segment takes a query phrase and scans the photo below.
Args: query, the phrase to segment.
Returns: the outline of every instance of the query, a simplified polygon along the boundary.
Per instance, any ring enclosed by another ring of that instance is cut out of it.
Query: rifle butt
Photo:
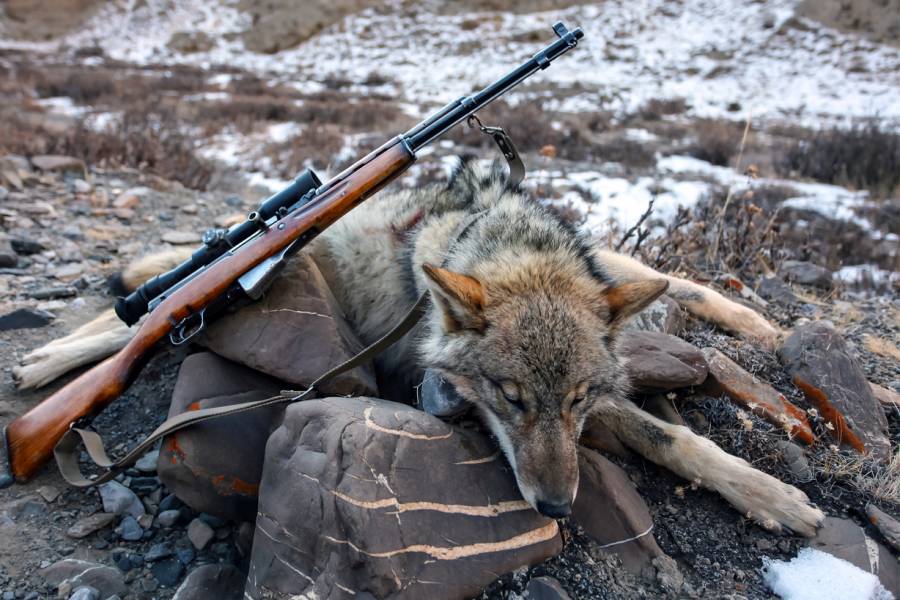
[[[0,437],[0,488],[8,486],[15,482],[26,482],[52,457],[55,445],[72,425],[81,419],[98,413],[117,397],[126,390],[133,376],[137,374],[141,361],[119,353],[94,367],[63,387],[26,413],[18,417],[7,426]]]

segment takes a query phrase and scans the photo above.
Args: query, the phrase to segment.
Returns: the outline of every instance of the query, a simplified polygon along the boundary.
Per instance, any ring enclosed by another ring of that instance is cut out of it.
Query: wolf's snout
[[[567,500],[562,502],[544,501],[538,500],[536,504],[537,511],[547,517],[555,519],[561,519],[569,516],[571,512],[571,502]]]

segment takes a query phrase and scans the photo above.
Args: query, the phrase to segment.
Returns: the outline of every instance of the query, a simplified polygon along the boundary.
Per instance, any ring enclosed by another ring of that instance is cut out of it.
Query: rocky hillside
[[[69,489],[51,467],[27,484],[0,491],[0,593],[5,598],[204,598],[275,597],[273,589],[300,595],[313,582],[320,597],[407,590],[411,596],[504,598],[772,597],[779,565],[808,547],[845,559],[899,594],[900,503],[900,170],[900,61],[891,2],[839,2],[662,0],[584,5],[563,0],[411,2],[135,2],[5,2],[0,9],[0,422],[3,426],[71,378],[34,390],[17,389],[33,350],[73,330],[112,302],[105,281],[134,259],[156,249],[197,244],[204,229],[235,222],[305,166],[332,173],[444,103],[496,77],[549,39],[556,18],[586,29],[583,45],[482,114],[483,122],[507,127],[529,166],[526,189],[577,227],[659,269],[703,282],[758,311],[786,331],[779,348],[760,348],[690,318],[665,298],[640,316],[624,342],[637,403],[670,423],[685,425],[763,470],[802,489],[830,518],[813,540],[765,531],[714,493],[634,455],[603,430],[589,429],[582,440],[582,485],[572,518],[555,523],[524,509],[500,457],[471,414],[442,421],[424,412],[386,404],[390,383],[364,370],[326,393],[367,399],[304,403],[286,414],[234,423],[241,445],[223,444],[214,432],[167,442],[101,491]],[[275,290],[187,349],[161,348],[130,391],[94,422],[119,454],[177,409],[301,386],[308,376],[356,344],[314,262],[298,259],[293,267],[310,287],[302,299]],[[413,187],[444,179],[459,153],[492,160],[497,150],[476,131],[460,128],[425,153],[397,186]],[[274,334],[303,330],[260,349],[254,327]],[[434,553],[375,554],[411,544]],[[404,477],[417,470],[426,455],[428,477]],[[318,440],[341,440],[342,456]],[[422,502],[457,508],[419,511]],[[440,442],[449,433],[466,444]]]

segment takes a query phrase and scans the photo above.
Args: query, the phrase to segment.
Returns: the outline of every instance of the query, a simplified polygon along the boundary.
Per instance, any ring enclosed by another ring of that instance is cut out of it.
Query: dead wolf
[[[376,366],[383,375],[417,383],[425,367],[438,371],[476,409],[497,440],[515,474],[522,495],[539,513],[558,519],[569,514],[578,486],[577,444],[586,418],[599,418],[624,444],[688,480],[717,491],[741,512],[772,531],[786,528],[803,535],[812,536],[824,517],[803,492],[760,471],[687,429],[655,418],[628,400],[629,382],[615,342],[624,322],[665,292],[693,314],[736,334],[770,346],[780,333],[758,314],[694,282],[658,273],[631,258],[600,248],[517,188],[509,187],[500,164],[487,168],[463,159],[447,183],[377,196],[327,229],[308,249],[330,282],[344,312],[364,343],[372,343],[396,323],[424,290],[431,291],[431,306],[417,328],[379,357]],[[133,333],[109,311],[66,337],[26,355],[14,372],[22,388],[41,386],[76,366],[99,359],[122,348]],[[168,251],[138,261],[122,272],[122,280],[130,289],[183,260],[189,251]]]

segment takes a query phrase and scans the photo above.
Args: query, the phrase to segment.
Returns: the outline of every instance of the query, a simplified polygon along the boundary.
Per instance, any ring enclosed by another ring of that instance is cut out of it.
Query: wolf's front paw
[[[52,381],[65,372],[65,368],[59,367],[54,355],[48,349],[40,348],[24,356],[20,361],[20,365],[13,367],[12,374],[18,389],[23,390],[40,387]]]
[[[775,532],[782,532],[783,528],[787,528],[796,533],[808,537],[813,537],[825,518],[824,513],[812,504],[804,492],[773,477],[755,469],[744,463],[741,468],[733,471],[734,477],[722,483],[719,492],[740,511],[766,529]]]

